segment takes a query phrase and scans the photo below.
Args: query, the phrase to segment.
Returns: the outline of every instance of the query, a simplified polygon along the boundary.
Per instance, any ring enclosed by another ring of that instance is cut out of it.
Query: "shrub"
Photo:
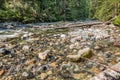
[[[115,19],[114,19],[112,23],[115,25],[120,27],[120,16],[119,16]]]

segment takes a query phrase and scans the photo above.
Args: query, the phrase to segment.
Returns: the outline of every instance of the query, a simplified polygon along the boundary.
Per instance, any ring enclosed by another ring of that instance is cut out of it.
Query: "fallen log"
[[[112,66],[109,68],[108,68],[102,72],[90,79],[91,80],[120,80],[120,62],[118,63],[117,64]]]
[[[72,28],[77,27],[88,26],[99,25],[104,23],[102,22],[93,22],[89,23],[85,23],[75,24],[71,24],[60,27],[56,27],[55,29],[59,29]]]

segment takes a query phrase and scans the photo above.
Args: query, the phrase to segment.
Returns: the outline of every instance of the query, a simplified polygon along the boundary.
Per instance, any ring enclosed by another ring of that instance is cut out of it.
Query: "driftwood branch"
[[[73,24],[68,24],[64,26],[54,28],[57,29],[62,29],[69,28],[80,27],[87,26],[91,26],[96,25],[103,24],[103,22],[93,22],[89,23],[85,23]]]
[[[113,20],[117,18],[119,16],[115,16],[109,20],[103,23],[107,24],[110,24]]]

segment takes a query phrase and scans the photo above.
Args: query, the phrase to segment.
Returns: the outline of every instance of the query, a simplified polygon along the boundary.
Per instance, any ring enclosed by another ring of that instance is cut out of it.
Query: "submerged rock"
[[[77,55],[68,55],[67,58],[72,61],[78,61],[82,58],[88,58],[92,57],[93,53],[91,49],[90,48],[86,48],[82,50],[79,50]]]

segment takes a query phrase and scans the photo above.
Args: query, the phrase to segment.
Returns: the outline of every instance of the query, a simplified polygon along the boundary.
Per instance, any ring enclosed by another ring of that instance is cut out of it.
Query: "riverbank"
[[[120,49],[119,44],[115,45],[116,42],[120,36],[120,28],[113,25],[112,24],[108,25],[94,25],[90,27],[83,27],[73,28],[61,29],[47,28],[50,27],[57,27],[65,25],[69,23],[62,24],[60,23],[56,23],[54,24],[34,26],[36,25],[29,25],[29,27],[23,27],[23,25],[19,28],[20,27],[13,28],[15,27],[8,27],[7,29],[1,30],[0,35],[0,79],[3,80],[11,80],[15,79],[20,80],[25,80],[27,79],[36,80],[40,79],[45,80],[62,80],[60,79],[67,80],[88,80],[106,69],[104,66],[94,63],[94,61],[104,65],[109,66],[113,65],[119,62],[120,62]],[[87,54],[87,58],[86,56],[84,57],[93,61],[93,62],[90,61],[85,59],[79,58],[81,59],[75,59],[75,61],[71,61],[74,58],[70,59],[69,55],[75,55],[83,53],[80,51],[85,50],[89,50],[85,48],[89,48],[93,55],[91,55],[91,53]]]

